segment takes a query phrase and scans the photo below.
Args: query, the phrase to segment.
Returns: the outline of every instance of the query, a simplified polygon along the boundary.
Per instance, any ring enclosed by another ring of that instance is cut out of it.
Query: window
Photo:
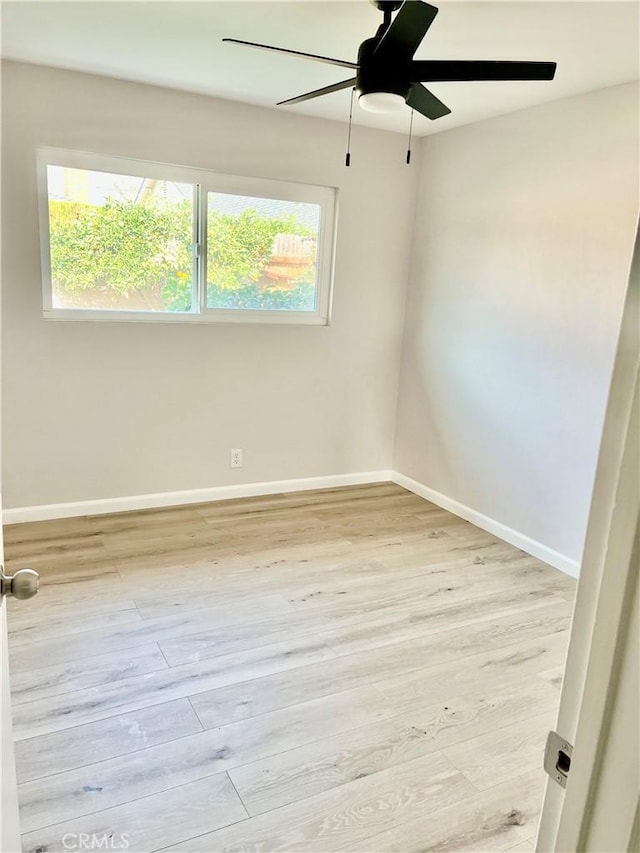
[[[39,165],[44,314],[51,319],[78,319],[328,323],[335,214],[335,189],[242,177],[112,157],[54,150],[40,150]]]

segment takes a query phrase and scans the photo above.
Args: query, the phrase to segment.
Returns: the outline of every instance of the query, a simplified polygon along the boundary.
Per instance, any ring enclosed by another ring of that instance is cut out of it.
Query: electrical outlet
[[[230,468],[239,468],[243,467],[243,454],[242,449],[232,449],[230,452]]]

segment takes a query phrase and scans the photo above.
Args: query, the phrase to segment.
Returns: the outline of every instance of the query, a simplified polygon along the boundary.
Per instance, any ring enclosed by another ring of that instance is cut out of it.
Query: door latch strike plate
[[[548,775],[565,789],[571,765],[571,758],[573,750],[573,745],[563,738],[555,731],[551,731],[548,735],[546,743],[544,761],[544,769]]]

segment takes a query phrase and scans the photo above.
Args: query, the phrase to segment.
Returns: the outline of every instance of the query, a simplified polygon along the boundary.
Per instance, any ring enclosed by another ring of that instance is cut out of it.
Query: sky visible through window
[[[104,205],[109,198],[122,202],[138,202],[149,179],[134,176],[122,175],[99,171],[76,169],[60,166],[48,165],[47,170],[49,200],[83,203],[98,206]],[[153,195],[168,202],[178,203],[193,198],[193,185],[163,180],[157,181]]]

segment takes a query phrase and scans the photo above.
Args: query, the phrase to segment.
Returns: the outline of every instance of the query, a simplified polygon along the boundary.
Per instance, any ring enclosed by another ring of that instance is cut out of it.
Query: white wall
[[[346,125],[154,87],[18,63],[5,63],[2,77],[4,380],[4,495],[6,508],[198,488],[237,483],[388,469],[391,463],[404,304],[408,268],[416,165],[408,169],[404,162],[406,140],[397,134],[354,127],[351,169],[344,168]],[[331,327],[85,323],[58,323],[42,320],[34,148],[38,145],[77,149],[207,168],[229,172],[339,187],[339,220],[333,320]],[[229,448],[244,448],[244,469],[229,469]]]
[[[544,105],[426,138],[423,143],[413,259],[399,394],[394,467],[398,471],[574,560],[581,555],[623,300],[627,283],[638,210],[638,88],[634,83]]]

